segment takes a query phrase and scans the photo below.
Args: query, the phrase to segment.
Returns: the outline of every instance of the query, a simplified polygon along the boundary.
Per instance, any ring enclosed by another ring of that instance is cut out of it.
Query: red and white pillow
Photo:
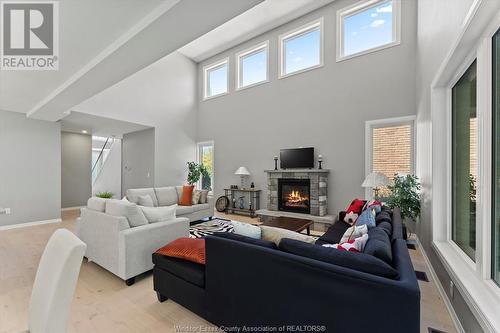
[[[322,246],[327,247],[334,248],[342,251],[357,252],[363,252],[365,246],[368,239],[368,234],[364,234],[364,235],[353,240],[350,240],[346,242],[339,244],[325,244]]]

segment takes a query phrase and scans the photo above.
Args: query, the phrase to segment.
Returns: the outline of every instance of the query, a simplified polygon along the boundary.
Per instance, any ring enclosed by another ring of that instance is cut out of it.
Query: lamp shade
[[[388,177],[383,174],[379,172],[373,172],[369,174],[368,174],[361,186],[364,187],[376,188],[385,186],[389,185],[390,182]]]
[[[235,175],[246,176],[250,175],[250,173],[246,167],[242,166],[240,167],[235,171]]]

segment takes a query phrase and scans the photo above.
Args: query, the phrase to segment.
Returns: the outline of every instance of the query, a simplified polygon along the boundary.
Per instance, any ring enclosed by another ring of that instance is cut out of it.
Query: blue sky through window
[[[241,79],[240,86],[243,87],[264,81],[267,79],[267,53],[265,48],[256,53],[245,56],[241,58]]]
[[[228,88],[228,80],[227,63],[220,67],[213,69],[207,70],[208,80],[208,86],[207,97],[218,95],[227,92]]]
[[[285,74],[291,73],[311,67],[316,66],[320,64],[320,27],[317,27],[316,29],[305,34],[294,37],[284,41],[284,50]]]
[[[392,32],[393,26],[392,5],[392,1],[387,1],[358,13],[344,18],[343,29],[344,55],[350,55],[393,42],[393,36]]]

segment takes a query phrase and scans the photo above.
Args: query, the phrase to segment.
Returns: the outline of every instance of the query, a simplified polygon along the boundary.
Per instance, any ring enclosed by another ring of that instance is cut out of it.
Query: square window
[[[205,99],[225,94],[228,92],[228,58],[222,61],[208,66],[204,69],[204,95]]]
[[[323,53],[322,36],[323,18],[286,34],[280,37],[280,50],[281,54],[280,73],[280,77],[284,77],[293,74],[319,67],[323,65]]]
[[[378,1],[370,1],[340,10],[337,14],[338,25],[337,48],[337,61],[396,45],[400,43],[399,23],[400,11],[400,4],[399,0],[380,0]]]
[[[268,81],[268,42],[266,42],[257,46],[239,53],[236,56],[237,72],[237,88],[240,89],[248,87]]]

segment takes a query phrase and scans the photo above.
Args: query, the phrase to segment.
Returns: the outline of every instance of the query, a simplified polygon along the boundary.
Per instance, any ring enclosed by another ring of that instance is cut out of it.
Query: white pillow
[[[153,199],[152,199],[150,195],[144,195],[138,197],[138,204],[141,206],[150,207],[154,207]]]
[[[101,212],[105,212],[106,203],[107,199],[96,197],[90,197],[87,203],[87,208],[93,210]]]
[[[125,202],[126,201],[112,199],[106,201],[106,213],[115,216],[121,216],[126,217],[129,223],[130,227],[135,227],[148,224],[148,221],[144,215],[142,211],[135,203]]]
[[[160,207],[148,207],[140,206],[149,223],[159,222],[164,221],[171,220],[176,218],[176,214],[177,204],[173,205]]]
[[[248,223],[244,223],[235,221],[231,221],[231,222],[233,226],[234,233],[244,236],[245,236],[257,239],[261,239],[261,230],[259,226],[255,226]]]
[[[348,241],[348,240],[352,240],[362,236],[368,233],[368,228],[366,224],[365,225],[357,226],[353,226],[347,229],[340,241],[339,244],[341,244]],[[354,233],[353,231],[354,228]]]

